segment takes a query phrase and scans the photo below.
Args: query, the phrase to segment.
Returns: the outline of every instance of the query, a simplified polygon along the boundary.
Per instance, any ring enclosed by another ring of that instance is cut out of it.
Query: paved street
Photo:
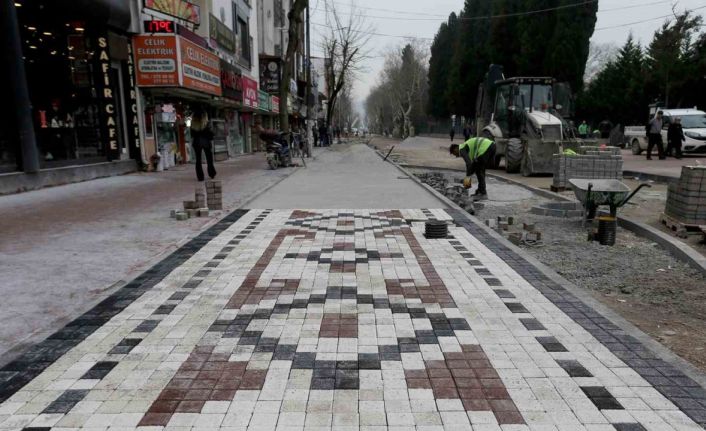
[[[479,225],[432,196],[362,145],[325,150],[314,163],[250,203],[252,208],[287,208],[236,210],[14,362],[0,369],[0,430],[42,429],[259,430],[287,429],[454,430],[699,430],[706,422],[706,391],[676,368],[658,358],[626,332],[590,308]],[[449,238],[426,239],[423,222],[431,219],[449,221]]]

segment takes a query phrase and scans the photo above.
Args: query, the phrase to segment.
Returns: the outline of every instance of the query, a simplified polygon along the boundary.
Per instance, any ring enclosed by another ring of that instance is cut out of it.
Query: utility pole
[[[35,132],[32,117],[31,106],[25,71],[17,13],[12,0],[0,0],[0,26],[2,26],[0,43],[7,48],[2,51],[5,53],[2,67],[6,67],[11,98],[10,106],[15,108],[11,109],[15,118],[17,136],[21,148],[23,171],[27,173],[35,173],[39,171],[39,160]]]
[[[307,152],[311,158],[313,149],[311,140],[309,137],[311,133],[312,108],[311,99],[311,88],[312,84],[311,79],[311,68],[310,24],[310,9],[309,2],[307,2],[306,11],[306,78],[307,84],[305,93],[307,118],[306,124],[307,150]],[[316,121],[315,116],[312,120]]]

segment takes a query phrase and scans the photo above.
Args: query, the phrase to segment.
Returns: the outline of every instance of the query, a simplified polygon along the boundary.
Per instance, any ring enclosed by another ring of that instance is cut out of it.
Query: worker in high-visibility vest
[[[583,139],[587,139],[589,132],[589,128],[585,120],[579,125],[578,129],[579,137]]]
[[[475,137],[469,139],[459,146],[457,143],[450,146],[450,153],[455,156],[464,158],[466,166],[466,177],[463,184],[466,189],[470,189],[472,185],[471,176],[475,173],[478,180],[478,188],[474,194],[475,200],[482,200],[487,199],[486,180],[486,168],[491,164],[495,157],[496,153],[496,145],[492,140],[482,137]]]

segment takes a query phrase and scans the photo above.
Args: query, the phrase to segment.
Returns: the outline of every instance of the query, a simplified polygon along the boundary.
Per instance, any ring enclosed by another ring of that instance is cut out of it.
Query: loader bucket
[[[522,175],[524,176],[553,174],[553,155],[558,154],[567,149],[571,149],[575,151],[581,146],[581,141],[577,140],[550,141],[546,141],[539,139],[528,139],[526,143],[526,147],[522,165]]]

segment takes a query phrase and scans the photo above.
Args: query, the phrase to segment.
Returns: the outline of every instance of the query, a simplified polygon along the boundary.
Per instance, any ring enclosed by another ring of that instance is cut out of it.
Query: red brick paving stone
[[[438,388],[433,388],[434,397],[437,399],[459,399],[458,393],[455,387],[440,387]]]
[[[482,389],[474,388],[458,388],[458,392],[462,400],[463,399],[485,399],[485,395]]]
[[[404,370],[405,377],[409,379],[426,379],[428,376],[427,371],[424,369],[417,369],[413,370]]]
[[[209,397],[209,401],[232,401],[238,389],[217,389],[212,391]]]
[[[199,401],[184,401],[180,402],[175,412],[182,413],[200,413],[205,403],[204,399]]]
[[[507,424],[526,424],[521,414],[517,411],[505,411],[497,412],[493,412],[498,422],[498,423],[502,425]]]
[[[294,210],[291,214],[289,218],[294,219],[302,219],[312,217],[320,216],[322,214],[306,211],[298,210]]]
[[[172,413],[146,413],[140,421],[138,426],[166,426],[172,417]]]
[[[179,406],[179,401],[173,400],[160,400],[153,403],[149,408],[148,413],[172,413],[176,411],[178,404]]]
[[[406,381],[407,387],[411,389],[432,389],[432,386],[430,380],[425,378],[421,379],[413,378],[407,378]]]
[[[433,368],[428,370],[428,374],[430,378],[451,378],[452,376],[451,372],[449,369],[445,368]]]
[[[463,407],[464,405],[465,410],[470,411],[491,411],[491,408],[487,400],[483,399],[462,399]]]

